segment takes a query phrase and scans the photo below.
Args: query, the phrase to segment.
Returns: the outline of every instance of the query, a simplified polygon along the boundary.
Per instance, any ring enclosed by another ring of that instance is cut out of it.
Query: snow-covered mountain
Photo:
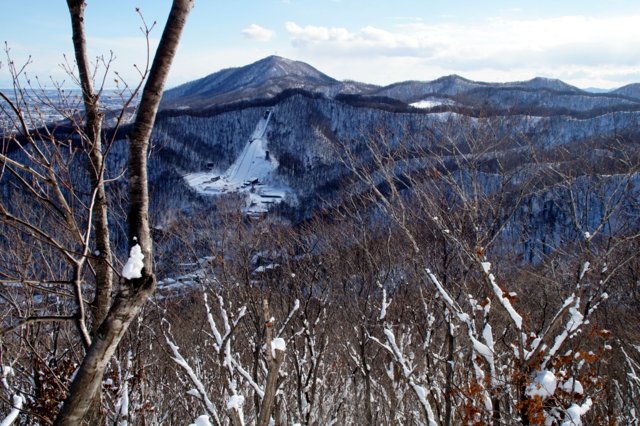
[[[167,92],[163,109],[158,115],[154,129],[149,166],[152,211],[156,229],[162,229],[178,217],[205,214],[227,203],[235,209],[240,198],[244,204],[240,207],[251,216],[261,216],[272,210],[295,223],[311,217],[322,207],[340,206],[362,189],[353,183],[353,173],[340,158],[345,151],[353,152],[359,168],[373,171],[377,166],[368,147],[372,141],[382,141],[391,158],[399,158],[398,179],[431,174],[465,156],[469,139],[480,150],[487,146],[481,165],[483,186],[491,190],[501,169],[522,170],[513,180],[515,186],[526,181],[529,171],[552,166],[569,170],[578,189],[616,180],[617,165],[637,163],[637,148],[640,137],[640,99],[633,98],[634,85],[609,93],[589,93],[555,80],[541,79],[510,83],[481,83],[450,75],[430,82],[404,82],[382,88],[354,82],[340,82],[307,65],[277,57],[270,57],[245,67],[224,70]],[[532,191],[505,231],[517,234],[523,222],[531,230],[531,239],[518,243],[517,251],[530,261],[575,237],[568,232],[571,219],[557,208],[557,188]],[[121,128],[110,151],[107,177],[119,176],[126,167],[126,126]],[[463,147],[454,154],[441,149],[441,140],[458,142]],[[640,223],[640,217],[630,207],[628,223]],[[445,156],[435,165],[430,150]],[[632,187],[640,188],[640,177],[635,174]],[[598,208],[588,210],[597,222]],[[536,156],[523,156],[526,150],[535,150]],[[8,198],[9,184],[0,187]]]
[[[479,91],[493,90],[495,91],[521,89],[528,90],[545,90],[559,92],[584,93],[579,89],[558,80],[538,77],[528,81],[503,83],[491,83],[472,81],[457,75],[449,75],[435,80],[426,82],[412,81],[396,83],[382,88],[376,91],[375,94],[381,96],[385,96],[404,101],[415,101],[417,97],[423,96],[434,95],[445,97],[457,97]]]
[[[437,148],[439,141],[471,138],[488,145],[483,162],[483,185],[492,189],[497,174],[496,167],[521,168],[524,172],[549,166],[566,168],[584,180],[581,185],[605,180],[618,173],[611,165],[624,158],[634,159],[633,150],[640,138],[640,101],[621,93],[588,93],[554,80],[543,79],[499,84],[474,82],[457,76],[450,76],[429,82],[407,82],[380,88],[353,82],[339,82],[304,64],[274,56],[249,66],[224,71],[169,91],[155,125],[149,167],[155,225],[160,229],[180,215],[206,214],[230,193],[230,200],[244,199],[243,211],[257,216],[272,208],[294,222],[308,218],[324,206],[340,206],[351,192],[362,190],[353,186],[351,170],[339,158],[345,149],[354,152],[361,168],[376,169],[366,145],[373,140],[383,140],[390,151],[409,143],[415,147],[399,166],[404,173],[419,175],[433,173],[434,160],[424,153]],[[557,211],[554,192],[545,190],[532,194],[514,218],[538,230],[521,250],[531,261],[536,259],[535,254],[571,240],[572,236],[565,234],[568,218]],[[126,168],[126,141],[121,137],[122,143],[114,145],[109,159],[113,177]],[[479,124],[483,121],[491,125],[491,140],[484,140]],[[524,147],[537,151],[537,163],[522,156]],[[448,155],[446,164],[455,164],[456,155]],[[514,182],[524,182],[526,177],[518,175]],[[492,147],[492,141],[500,140],[499,148]],[[504,229],[517,230],[516,224]]]
[[[594,111],[598,114],[614,110],[640,110],[640,90],[633,84],[607,93],[595,93],[582,90],[556,79],[537,77],[527,81],[500,83],[477,82],[455,75],[445,76],[432,81],[405,81],[382,87],[353,81],[339,81],[305,63],[276,56],[270,56],[254,63],[242,67],[226,69],[167,91],[164,96],[162,109],[197,110],[222,107],[241,102],[253,102],[258,99],[272,99],[288,90],[297,89],[335,99],[346,98],[360,104],[375,103],[387,99],[398,102],[394,106],[397,110],[402,104],[415,106],[419,108],[456,109],[464,108],[502,110],[535,114],[543,110],[546,115],[561,113],[589,114]]]
[[[395,83],[378,90],[374,93],[379,96],[384,96],[400,100],[407,102],[416,100],[416,98],[431,95],[453,97],[478,87],[486,86],[486,83],[480,83],[472,81],[456,75],[450,75],[429,82],[415,81],[410,81]]]
[[[162,108],[206,108],[211,106],[261,98],[270,98],[287,89],[297,88],[317,92],[335,93],[340,92],[359,92],[370,86],[360,83],[348,82],[342,83],[330,77],[305,63],[276,56],[270,56],[244,67],[226,69],[212,74],[201,79],[181,85],[164,93]]]
[[[640,108],[640,99],[633,99],[627,94],[612,92],[603,94],[591,93],[567,84],[559,80],[538,77],[528,81],[500,83],[489,83],[472,81],[456,75],[451,75],[428,82],[413,81],[396,83],[370,93],[370,95],[389,97],[422,108],[429,107],[440,107],[444,105],[464,107],[537,113],[546,110],[545,114],[556,112],[583,113],[596,110],[600,113],[604,110]]]
[[[631,83],[633,84],[626,85],[608,93],[615,94],[629,97],[633,98],[640,99],[640,83]]]

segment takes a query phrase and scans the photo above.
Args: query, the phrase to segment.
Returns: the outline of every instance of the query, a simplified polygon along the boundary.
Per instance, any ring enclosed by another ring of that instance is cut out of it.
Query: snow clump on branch
[[[143,260],[145,259],[140,246],[137,244],[131,248],[129,257],[127,261],[122,270],[122,276],[126,279],[130,280],[142,277],[142,270],[144,266]]]
[[[195,423],[190,424],[189,426],[212,426],[208,415],[202,415],[196,419]]]
[[[276,351],[280,351],[285,352],[286,348],[286,343],[284,339],[282,338],[274,338],[271,345],[272,347],[272,356],[275,360],[276,356]]]
[[[526,393],[529,397],[539,396],[543,399],[552,396],[555,392],[557,385],[557,379],[555,375],[551,372],[547,370],[543,370],[538,373],[529,387],[527,388]]]

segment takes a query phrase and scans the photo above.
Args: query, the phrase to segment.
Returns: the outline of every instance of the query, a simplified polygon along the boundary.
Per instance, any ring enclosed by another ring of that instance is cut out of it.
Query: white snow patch
[[[411,384],[420,402],[423,407],[427,412],[428,418],[428,426],[437,426],[434,420],[434,415],[431,407],[429,402],[427,398],[427,390],[422,386],[415,384]]]
[[[390,299],[387,303],[387,298],[386,291],[387,290],[383,289],[383,295],[381,307],[381,310],[379,318],[380,320],[384,320],[386,316],[386,311],[388,307],[391,303]]]
[[[14,375],[14,369],[10,366],[2,366],[2,375],[0,379],[0,383],[1,382],[4,389],[8,392],[10,392],[10,388],[8,383],[7,378]]]
[[[493,359],[493,355],[492,352],[489,347],[478,340],[472,336],[470,336],[473,346],[474,350],[487,361]]]
[[[286,343],[284,339],[282,338],[274,338],[271,345],[272,349],[272,356],[275,360],[276,356],[276,351],[280,351],[284,352],[286,349]]]
[[[592,405],[592,401],[591,398],[588,398],[583,405],[572,404],[567,410],[565,420],[561,426],[581,426],[583,425],[581,417],[588,412]]]
[[[584,317],[582,313],[575,307],[571,307],[569,310],[571,318],[569,322],[567,324],[567,328],[569,332],[572,332],[576,330],[582,325],[584,321]]]
[[[193,423],[188,426],[212,426],[210,422],[209,417],[208,415],[201,415],[196,419],[194,423]]]
[[[420,401],[422,401],[426,400],[427,394],[426,390],[423,386],[417,385],[413,387]]]
[[[487,347],[493,352],[494,348],[494,342],[492,333],[492,329],[491,324],[487,323],[484,328],[482,333]]]
[[[483,271],[487,274],[488,274],[491,268],[491,263],[489,262],[481,262],[481,264]]]
[[[562,390],[563,390],[568,393],[573,393],[583,395],[584,391],[582,384],[578,381],[573,378],[569,378],[562,386]]]
[[[243,396],[241,395],[231,395],[227,403],[227,409],[229,410],[233,410],[240,411],[243,405],[245,400]]]
[[[543,370],[538,373],[531,384],[527,387],[526,394],[531,397],[539,396],[543,399],[553,395],[556,389],[557,385],[557,379],[555,375],[551,372],[547,370]]]
[[[254,270],[254,273],[257,274],[263,273],[269,270],[272,270],[278,268],[280,265],[276,263],[272,263],[267,265],[262,265],[258,267]]]
[[[142,270],[144,266],[143,260],[145,259],[140,246],[137,244],[131,248],[128,260],[127,261],[122,270],[122,276],[126,279],[134,279],[142,277]]]
[[[500,302],[507,311],[518,329],[518,330],[522,330],[522,316],[514,309],[509,300],[505,297],[503,295],[502,289],[498,285],[496,281],[495,277],[492,273],[488,273],[488,277],[495,294]]]
[[[7,416],[0,424],[0,426],[10,426],[17,419],[21,412],[25,399],[20,395],[17,394],[12,397],[13,402],[13,406],[11,410]]]
[[[119,410],[121,418],[123,418],[120,423],[120,426],[128,426],[128,422],[127,418],[129,413],[129,394],[128,381],[125,381],[124,383],[122,395],[118,403],[120,410]]]
[[[428,98],[423,100],[415,102],[409,105],[416,108],[425,109],[432,108],[438,106],[445,105],[450,106],[456,104],[449,99],[435,98]]]
[[[584,276],[589,269],[590,265],[590,263],[589,261],[585,261],[582,266],[579,277],[580,280],[582,280]]]

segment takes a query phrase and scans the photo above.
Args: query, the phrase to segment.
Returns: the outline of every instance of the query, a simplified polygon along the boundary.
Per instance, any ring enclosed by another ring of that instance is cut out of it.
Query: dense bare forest
[[[509,107],[508,114],[492,108],[419,113],[404,103],[385,98],[342,96],[343,110],[320,94],[301,91],[199,112],[164,111],[155,122],[167,74],[192,2],[175,0],[157,52],[139,82],[117,90],[120,108],[106,110],[86,57],[82,0],[68,0],[77,68],[81,99],[39,91],[24,76],[25,69],[7,59],[15,87],[1,94],[0,211],[0,405],[2,424],[279,425],[537,425],[638,424],[640,413],[640,216],[640,157],[634,111],[607,115],[597,111],[553,115],[539,128],[529,123],[545,121]],[[231,165],[244,140],[233,136],[248,133],[258,118],[279,108],[268,132],[272,153],[279,161],[276,177],[296,189],[313,187],[258,217],[246,215],[244,200],[238,193],[206,198],[187,187],[180,173],[197,169]],[[53,123],[32,106],[35,92],[64,119]],[[609,121],[627,117],[623,131],[607,132]],[[596,121],[587,128],[576,122],[588,116]],[[536,101],[549,95],[526,91]],[[287,126],[292,119],[310,126]],[[186,139],[193,144],[176,151]],[[361,121],[349,124],[349,113]]]

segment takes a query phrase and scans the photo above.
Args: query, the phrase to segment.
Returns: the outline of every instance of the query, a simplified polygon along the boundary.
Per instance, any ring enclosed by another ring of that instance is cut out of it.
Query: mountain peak
[[[528,88],[533,89],[543,89],[559,91],[581,92],[581,90],[574,86],[568,84],[558,79],[553,78],[541,77],[536,77],[530,80],[519,83],[513,84],[516,86],[521,85]]]
[[[469,83],[474,82],[457,74],[449,74],[451,75],[444,76],[432,81],[433,82],[441,81],[462,82]]]
[[[312,81],[328,83],[335,83],[336,80],[319,71],[315,68],[301,61],[297,61],[274,55],[266,57],[240,69],[250,70],[254,73],[260,73],[259,77],[263,79],[289,77],[297,77],[307,79]]]
[[[200,79],[182,85],[166,91],[163,97],[163,108],[188,107],[204,107],[231,102],[262,97],[271,97],[289,88],[304,88],[314,90],[318,88],[335,85],[339,82],[305,63],[273,55],[259,60],[251,64],[241,67],[224,69]]]

